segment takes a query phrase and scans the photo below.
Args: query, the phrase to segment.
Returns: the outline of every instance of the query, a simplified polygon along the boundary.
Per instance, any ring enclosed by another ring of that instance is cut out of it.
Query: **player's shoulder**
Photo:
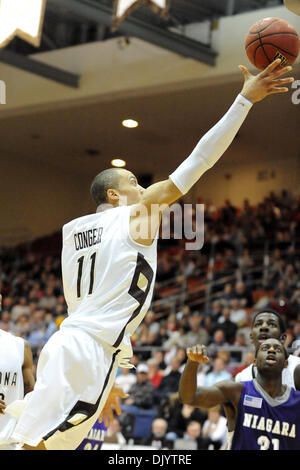
[[[253,364],[251,364],[240,372],[235,376],[235,381],[238,382],[244,381],[248,381],[252,380],[253,376],[252,372],[253,366]]]
[[[300,357],[292,355],[291,353],[288,358],[288,368],[294,368],[298,366],[299,364],[300,366]]]
[[[63,225],[63,231],[68,231],[80,227],[87,225],[92,224],[103,218],[110,218],[117,217],[121,214],[129,211],[129,206],[111,207],[110,207],[102,211],[89,214],[75,218]]]
[[[2,340],[6,340],[9,342],[13,342],[21,345],[24,344],[24,339],[21,337],[15,336],[13,333],[4,331],[5,330],[0,329],[0,336]]]
[[[82,216],[79,217],[71,220],[63,225],[63,231],[72,229],[75,226],[82,225],[91,221],[95,219],[99,218],[99,214],[95,213],[91,214],[90,214]]]

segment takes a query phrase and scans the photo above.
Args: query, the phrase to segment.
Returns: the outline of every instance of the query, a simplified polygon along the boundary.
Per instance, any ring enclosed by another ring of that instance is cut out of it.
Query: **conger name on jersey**
[[[90,229],[86,231],[75,233],[74,236],[75,249],[78,250],[85,248],[87,248],[98,244],[101,243],[101,238],[103,230],[103,227],[99,227],[94,229]]]

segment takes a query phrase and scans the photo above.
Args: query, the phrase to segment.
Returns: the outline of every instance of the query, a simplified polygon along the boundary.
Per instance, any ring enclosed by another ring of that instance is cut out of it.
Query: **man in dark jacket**
[[[148,366],[145,364],[140,364],[137,366],[136,373],[137,381],[130,389],[128,393],[130,397],[125,401],[124,405],[132,405],[144,409],[149,409],[153,407],[154,398],[153,398],[155,389],[152,383],[148,380],[147,376],[148,372]]]

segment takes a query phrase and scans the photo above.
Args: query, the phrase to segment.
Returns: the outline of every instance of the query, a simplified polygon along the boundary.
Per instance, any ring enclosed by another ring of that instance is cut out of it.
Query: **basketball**
[[[245,45],[246,52],[249,59],[252,64],[259,69],[263,70],[276,59],[280,58],[282,67],[293,64],[297,59],[299,52],[299,37],[295,28],[288,22],[279,18],[271,17],[259,20],[251,27],[247,35]]]

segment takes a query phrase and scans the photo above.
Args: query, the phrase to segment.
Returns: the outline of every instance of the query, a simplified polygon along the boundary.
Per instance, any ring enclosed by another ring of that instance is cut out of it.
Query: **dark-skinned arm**
[[[187,350],[188,360],[180,380],[179,389],[179,396],[182,403],[201,408],[208,409],[217,405],[225,405],[232,404],[235,408],[238,402],[243,386],[242,384],[229,381],[225,381],[219,382],[210,387],[199,387],[197,390],[197,372],[199,363],[201,364],[209,362],[209,358],[205,355],[205,346],[196,346]]]
[[[24,395],[25,395],[31,391],[32,391],[34,387],[35,381],[33,373],[33,359],[31,347],[29,342],[25,340],[24,341],[24,360],[22,368],[23,379],[24,385]]]

